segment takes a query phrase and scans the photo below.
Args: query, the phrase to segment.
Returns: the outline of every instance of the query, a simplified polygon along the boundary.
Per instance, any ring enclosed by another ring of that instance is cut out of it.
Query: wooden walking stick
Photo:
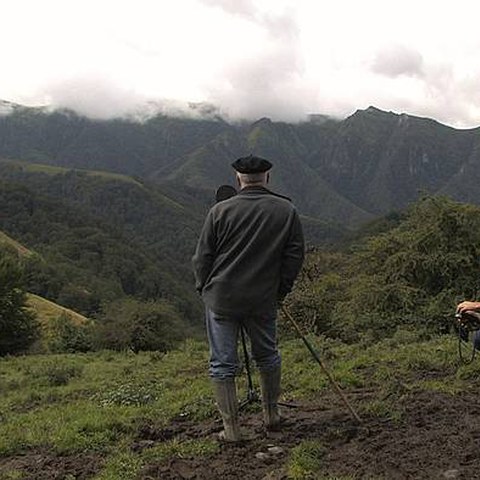
[[[326,367],[322,361],[319,356],[305,337],[294,319],[285,306],[281,305],[281,309],[283,313],[293,326],[314,358],[320,366],[323,371],[327,376],[334,388],[341,398],[343,402],[347,407],[353,417],[358,423],[362,423],[362,421],[351,405],[331,374]]]

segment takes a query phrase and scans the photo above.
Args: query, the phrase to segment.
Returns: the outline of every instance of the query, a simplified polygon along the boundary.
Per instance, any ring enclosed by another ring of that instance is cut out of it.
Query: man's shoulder
[[[296,208],[290,197],[272,191],[268,191],[269,194],[265,196],[269,201],[273,208],[278,209],[285,211],[291,212],[295,212]]]
[[[233,197],[216,203],[211,207],[209,211],[209,215],[213,216],[214,219],[218,216],[223,214],[223,212],[227,212],[236,209],[234,205],[235,203],[235,198],[237,197]]]
[[[277,208],[283,206],[286,210],[295,209],[294,205],[289,197],[264,188],[259,191],[252,191],[234,196],[228,199],[219,202],[212,206],[210,211],[215,215],[219,214],[222,212],[229,212],[241,207],[242,204],[247,205],[252,199],[261,200],[264,206],[265,205],[265,201],[273,205]],[[243,204],[246,199],[247,203]]]
[[[271,196],[285,200],[291,203],[292,201],[290,197],[284,195],[268,190],[268,191]]]

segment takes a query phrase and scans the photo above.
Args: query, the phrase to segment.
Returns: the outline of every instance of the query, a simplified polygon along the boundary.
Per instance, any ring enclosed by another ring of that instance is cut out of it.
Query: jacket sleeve
[[[303,264],[305,253],[305,245],[303,232],[299,217],[295,209],[294,211],[293,219],[289,233],[289,237],[285,245],[282,256],[281,273],[279,292],[279,300],[282,300],[292,289],[295,280]]]
[[[195,253],[192,259],[193,268],[195,279],[195,287],[198,292],[201,293],[211,271],[215,257],[216,247],[215,235],[212,212],[210,211],[206,218],[197,244]]]

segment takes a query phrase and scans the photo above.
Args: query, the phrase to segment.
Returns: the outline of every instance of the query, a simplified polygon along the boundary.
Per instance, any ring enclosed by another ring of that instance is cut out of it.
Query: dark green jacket
[[[193,262],[197,290],[201,293],[206,306],[217,314],[242,314],[271,312],[275,310],[278,302],[290,291],[303,263],[304,255],[304,241],[302,229],[296,209],[287,198],[276,195],[263,187],[247,187],[240,191],[238,195],[215,205],[208,213],[192,260]]]

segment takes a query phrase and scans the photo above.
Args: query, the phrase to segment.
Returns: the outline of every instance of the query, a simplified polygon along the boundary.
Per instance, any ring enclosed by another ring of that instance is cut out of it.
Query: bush
[[[116,350],[123,350],[130,349],[135,352],[152,350],[167,351],[171,349],[187,336],[188,332],[187,326],[174,308],[165,301],[149,302],[145,303],[132,299],[123,299],[112,303],[105,307],[95,326],[95,336],[98,347]]]
[[[292,310],[302,322],[305,328],[350,342],[358,341],[359,337],[366,335],[372,339],[385,338],[393,334],[399,326],[405,325],[428,330],[433,333],[444,333],[451,330],[453,313],[457,302],[463,299],[473,299],[479,290],[480,268],[480,207],[458,203],[444,197],[426,197],[410,207],[399,223],[394,223],[391,229],[360,239],[347,252],[339,253],[317,251],[309,256],[296,289],[289,300]]]
[[[72,364],[65,364],[49,363],[42,368],[38,371],[39,377],[45,380],[45,384],[49,386],[60,386],[67,385],[72,378],[79,377],[82,375],[83,367],[78,365]]]
[[[93,338],[92,324],[83,324],[77,323],[64,311],[60,316],[53,320],[48,327],[48,331],[46,345],[48,351],[55,353],[65,353],[86,352],[92,350]]]
[[[17,259],[12,255],[6,251],[0,249],[0,355],[12,354],[26,351],[31,344],[38,338],[39,332],[39,327],[35,317],[27,308],[25,304],[26,296],[23,287],[23,279],[22,270]]]

